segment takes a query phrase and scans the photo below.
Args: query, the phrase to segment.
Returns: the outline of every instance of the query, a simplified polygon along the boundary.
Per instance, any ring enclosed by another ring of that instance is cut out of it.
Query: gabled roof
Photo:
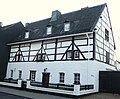
[[[101,4],[103,5],[98,5],[98,6],[82,8],[81,10],[76,11],[64,14],[63,14],[55,21],[51,21],[50,22],[51,18],[49,18],[35,22],[31,23],[30,22],[27,28],[26,28],[30,33],[30,35],[28,39],[25,39],[25,34],[21,33],[17,39],[16,38],[14,42],[19,42],[33,40],[47,38],[59,36],[74,34],[79,33],[88,32],[92,32],[94,28],[94,27],[98,20],[103,10],[106,5],[107,4]],[[66,20],[70,22],[70,31],[65,32],[64,29],[64,23]],[[52,27],[52,34],[48,35],[46,33],[46,27],[49,25],[53,26]]]

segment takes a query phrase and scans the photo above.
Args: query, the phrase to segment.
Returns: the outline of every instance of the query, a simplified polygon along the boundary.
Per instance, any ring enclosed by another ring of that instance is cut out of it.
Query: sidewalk
[[[47,94],[43,93],[45,94],[41,93],[36,93],[28,91],[21,90],[17,89],[4,87],[0,86],[0,92],[6,93],[19,96],[28,98],[29,99],[120,99],[120,95],[118,94],[103,93],[98,93],[90,95],[82,96],[79,98],[70,98],[58,96]]]
[[[52,95],[47,94],[37,93],[26,91],[17,89],[4,87],[0,86],[0,92],[6,93],[10,94],[24,97],[32,99],[73,99],[71,98],[63,97]]]

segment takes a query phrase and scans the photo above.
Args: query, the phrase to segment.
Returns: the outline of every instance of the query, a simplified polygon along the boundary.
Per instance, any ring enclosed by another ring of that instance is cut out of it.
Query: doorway
[[[42,86],[44,87],[48,87],[49,85],[49,81],[50,73],[44,72],[42,74]]]

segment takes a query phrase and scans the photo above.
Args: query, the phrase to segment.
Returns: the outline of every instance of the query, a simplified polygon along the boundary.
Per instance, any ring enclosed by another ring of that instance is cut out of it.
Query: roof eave
[[[60,36],[52,37],[45,38],[32,40],[24,41],[20,41],[12,43],[8,43],[7,45],[11,45],[20,44],[27,43],[40,41],[45,40],[49,40],[59,38],[65,37],[78,36],[79,35],[90,34],[94,32],[82,32],[84,33],[79,33],[67,35]]]

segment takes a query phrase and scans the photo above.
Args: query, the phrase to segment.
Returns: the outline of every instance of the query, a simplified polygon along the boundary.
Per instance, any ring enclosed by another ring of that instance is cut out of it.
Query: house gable
[[[114,57],[114,51],[115,45],[113,33],[110,19],[108,10],[107,5],[106,5],[103,11],[99,17],[98,21],[94,29],[95,35],[95,59],[96,59],[103,62],[114,65],[114,59],[113,61]]]

